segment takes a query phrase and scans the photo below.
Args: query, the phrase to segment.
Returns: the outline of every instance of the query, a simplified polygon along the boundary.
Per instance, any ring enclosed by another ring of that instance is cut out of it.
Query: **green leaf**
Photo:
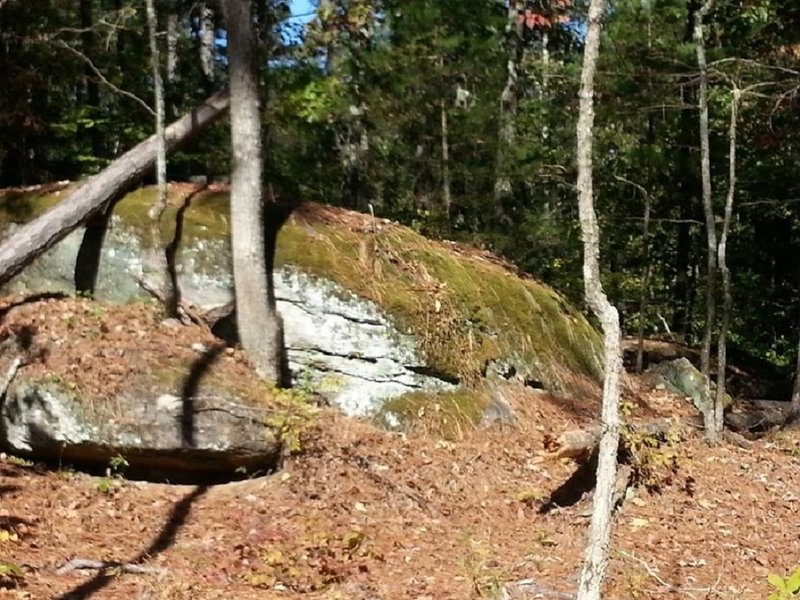
[[[785,582],[787,590],[794,595],[797,595],[800,590],[800,568],[797,568]]]
[[[787,587],[783,577],[775,573],[770,573],[767,577],[767,582],[779,591],[783,593],[787,593]]]

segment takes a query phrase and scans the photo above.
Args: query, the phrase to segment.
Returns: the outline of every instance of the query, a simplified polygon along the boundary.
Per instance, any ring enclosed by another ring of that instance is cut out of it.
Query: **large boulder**
[[[317,205],[302,205],[291,213],[277,236],[274,277],[278,308],[283,317],[288,358],[295,384],[316,389],[350,415],[374,415],[388,400],[409,393],[449,391],[464,383],[472,385],[489,378],[519,381],[527,385],[556,392],[584,391],[586,382],[596,383],[601,375],[599,336],[578,310],[550,288],[518,272],[488,253],[454,244],[431,241],[403,226],[370,216]],[[179,280],[186,300],[207,310],[232,299],[227,191],[180,186],[172,186],[171,201],[160,240],[153,240],[146,210],[156,198],[153,188],[144,188],[127,196],[117,206],[100,267],[98,298],[124,303],[145,296],[136,279],[149,276],[147,257],[172,238],[177,210],[189,199],[189,208],[183,211],[183,234],[178,255]],[[42,257],[11,284],[11,291],[73,291],[73,268],[82,233],[76,232]],[[0,193],[0,227],[27,221],[58,201],[59,192],[30,190]]]
[[[249,371],[240,354],[217,343],[202,329],[159,320],[155,306],[142,304],[106,308],[84,299],[52,299],[5,306],[0,346],[0,374],[11,379],[0,403],[0,447],[16,454],[66,464],[105,467],[115,456],[124,456],[133,472],[174,481],[244,476],[276,469],[288,439],[291,445],[300,433],[287,425],[299,428],[311,415],[310,409],[285,394],[281,399]]]

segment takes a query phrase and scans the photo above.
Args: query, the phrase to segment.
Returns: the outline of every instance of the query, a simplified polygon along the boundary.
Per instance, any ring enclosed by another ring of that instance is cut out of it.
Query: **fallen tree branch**
[[[500,600],[514,600],[517,598],[553,598],[557,600],[574,600],[576,596],[572,593],[558,591],[543,585],[539,584],[533,579],[524,579],[503,586],[500,595]]]
[[[103,561],[77,557],[68,561],[54,572],[58,575],[62,575],[81,570],[105,570],[116,569],[124,573],[137,574],[152,574],[162,576],[166,574],[168,570],[161,567],[154,567],[133,563],[125,563],[114,561]]]
[[[620,550],[619,553],[623,556],[632,559],[641,565],[645,570],[649,576],[661,585],[671,591],[685,596],[691,598],[696,598],[690,591],[699,591],[697,590],[690,590],[685,588],[681,588],[666,581],[661,577],[655,569],[650,566],[647,562],[633,554]]]
[[[566,431],[556,438],[545,438],[545,452],[540,453],[535,462],[542,462],[564,458],[571,458],[582,461],[592,455],[598,444],[602,433],[602,425],[596,425],[583,429]],[[643,436],[663,436],[675,430],[685,430],[689,428],[702,428],[702,421],[699,417],[682,419],[662,418],[642,423],[628,424],[628,426],[633,433]]]
[[[211,330],[208,323],[201,314],[197,312],[194,308],[181,300],[178,304],[181,320],[186,325],[194,323],[210,333]],[[166,297],[152,285],[143,278],[139,277],[135,277],[137,284],[147,293],[160,303],[165,305],[167,301]]]

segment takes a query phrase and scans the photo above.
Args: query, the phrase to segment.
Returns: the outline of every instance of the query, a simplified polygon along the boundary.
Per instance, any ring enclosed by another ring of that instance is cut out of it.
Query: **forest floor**
[[[589,519],[591,492],[579,482],[566,488],[578,465],[572,460],[541,460],[547,441],[563,432],[593,423],[600,407],[596,398],[569,400],[539,392],[508,395],[518,419],[516,427],[497,425],[463,432],[453,441],[422,432],[407,436],[381,431],[369,423],[345,418],[332,409],[323,409],[301,452],[293,456],[273,475],[216,486],[181,486],[107,478],[34,464],[4,454],[0,460],[0,573],[12,562],[22,574],[0,576],[2,598],[119,598],[132,599],[301,598],[369,600],[569,597],[523,593],[517,583],[526,580],[553,592],[574,593]],[[769,573],[787,574],[800,564],[800,536],[796,530],[800,484],[800,433],[780,432],[761,439],[746,449],[727,444],[709,448],[696,434],[646,452],[645,477],[627,498],[616,515],[606,598],[767,598]],[[625,404],[635,419],[690,414],[686,401],[629,377]],[[147,566],[151,572],[127,573],[124,568],[60,573],[57,569],[74,558]]]

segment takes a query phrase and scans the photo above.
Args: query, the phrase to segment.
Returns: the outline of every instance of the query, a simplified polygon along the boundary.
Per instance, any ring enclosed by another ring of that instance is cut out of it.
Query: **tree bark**
[[[233,154],[233,170],[231,180],[231,236],[237,323],[241,343],[256,371],[261,377],[281,383],[282,326],[276,310],[271,274],[266,265],[265,231],[262,172],[262,142],[257,73],[254,61],[254,35],[252,19],[252,1],[226,0],[222,3],[228,36],[228,53],[231,96],[231,134]]]
[[[157,200],[148,212],[151,222],[152,237],[155,242],[151,256],[147,257],[146,265],[152,272],[157,282],[156,286],[164,288],[164,297],[169,299],[164,308],[167,315],[171,317],[178,317],[178,291],[171,288],[175,281],[168,273],[168,262],[165,255],[161,251],[161,222],[167,207],[168,196],[167,177],[167,159],[165,135],[165,97],[158,40],[158,21],[154,0],[146,0],[146,7],[151,64],[154,86],[155,124],[157,143],[156,172],[157,190]]]
[[[506,28],[506,42],[508,55],[506,59],[506,82],[500,98],[498,121],[500,126],[495,168],[494,199],[498,211],[500,201],[511,193],[512,188],[509,175],[508,160],[509,151],[513,146],[516,135],[516,122],[519,92],[519,72],[523,52],[522,39],[522,25],[518,18],[519,0],[509,0]]]
[[[724,424],[723,419],[727,365],[726,354],[726,345],[729,326],[732,301],[731,282],[730,270],[727,264],[727,244],[735,195],[736,179],[737,124],[741,93],[735,86],[732,91],[730,124],[729,129],[729,180],[721,235],[717,251],[717,260],[722,277],[723,299],[721,322],[718,337],[717,366],[717,388],[714,403],[714,421],[715,431],[722,432]]]
[[[42,216],[20,228],[0,244],[0,285],[5,284],[33,260],[65,237],[71,232],[135,185],[153,168],[156,158],[156,136],[152,136],[114,161],[105,169],[82,184],[64,200]],[[221,92],[209,98],[201,105],[168,127],[166,133],[168,151],[176,149],[222,117],[228,111],[230,99],[227,92]]]
[[[710,389],[710,354],[713,332],[716,327],[716,312],[717,240],[711,187],[709,127],[708,96],[708,69],[705,51],[705,42],[703,26],[703,20],[711,8],[714,0],[707,0],[700,9],[695,12],[693,34],[699,71],[699,111],[702,193],[702,198],[707,234],[707,270],[706,323],[701,354],[701,371],[708,383],[704,413],[708,438],[710,442],[717,442],[718,436],[714,406]]]
[[[179,30],[178,15],[174,13],[175,7],[170,3],[170,13],[167,17],[167,50],[166,67],[167,81],[171,83],[177,80],[178,73],[178,56],[177,52],[178,48]]]
[[[605,0],[590,0],[588,21],[581,77],[579,114],[577,129],[577,149],[579,213],[584,250],[584,283],[587,302],[601,323],[604,339],[604,379],[601,422],[603,429],[599,445],[596,490],[594,496],[591,523],[577,595],[578,600],[599,600],[608,564],[614,487],[616,479],[620,427],[619,406],[619,383],[622,364],[619,315],[616,309],[607,299],[600,278],[599,254],[600,232],[594,208],[592,166],[594,111],[594,78],[600,43],[601,20],[605,5]]]
[[[446,101],[442,99],[440,107],[441,135],[442,180],[442,194],[444,214],[448,222],[450,221],[451,205],[452,201],[451,192],[451,179],[449,153],[449,137],[448,118]]]
[[[201,2],[199,6],[200,20],[200,59],[201,69],[203,73],[208,80],[213,80],[215,73],[215,37],[213,11],[209,6],[207,2]]]
[[[717,249],[716,231],[712,200],[710,165],[709,119],[708,106],[708,72],[703,25],[703,20],[711,5],[710,0],[694,13],[694,22],[693,39],[695,44],[699,75],[699,121],[702,191],[702,202],[707,232],[708,271],[707,296],[707,319],[701,357],[701,370],[704,375],[709,376],[710,351],[712,334],[714,328],[715,314],[716,253]]]

